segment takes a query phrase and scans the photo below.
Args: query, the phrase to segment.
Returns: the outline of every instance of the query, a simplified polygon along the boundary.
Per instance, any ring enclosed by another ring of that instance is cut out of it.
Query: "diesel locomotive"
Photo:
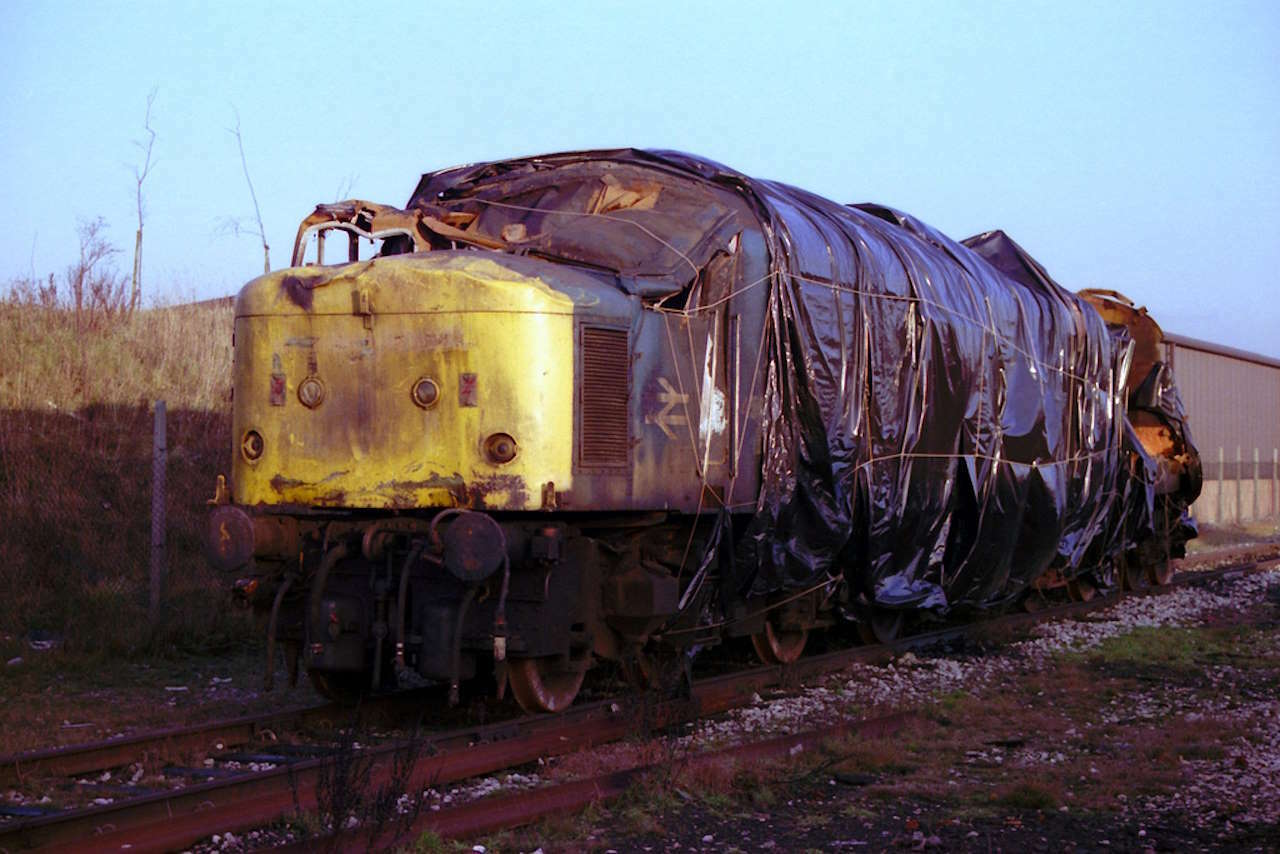
[[[593,663],[612,660],[638,686],[705,646],[747,637],[765,663],[796,661],[813,631],[848,623],[870,640],[893,637],[910,614],[952,615],[1012,604],[1058,586],[1081,598],[1102,587],[1167,582],[1168,562],[1194,533],[1184,512],[1199,491],[1199,463],[1154,320],[1114,292],[1068,293],[1003,232],[955,242],[907,215],[879,205],[843,205],[685,154],[624,149],[560,154],[459,167],[424,175],[403,209],[356,200],[318,206],[300,225],[290,267],[252,280],[237,296],[234,325],[233,451],[229,479],[219,476],[208,524],[209,556],[267,621],[270,676],[278,647],[331,698],[422,681],[492,684],[531,711],[558,711],[572,702]]]

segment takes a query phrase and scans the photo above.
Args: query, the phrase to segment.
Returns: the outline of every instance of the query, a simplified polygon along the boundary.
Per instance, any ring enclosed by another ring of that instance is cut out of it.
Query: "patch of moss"
[[[700,799],[705,806],[710,810],[714,812],[726,812],[731,811],[734,806],[734,799],[724,792],[708,791],[701,794]]]
[[[1023,782],[1007,789],[998,795],[997,803],[1017,809],[1036,810],[1041,811],[1053,809],[1058,806],[1058,797],[1048,789],[1033,783]]]
[[[1231,652],[1236,639],[1221,631],[1195,628],[1141,627],[1128,633],[1108,638],[1089,651],[1082,653],[1067,653],[1066,658],[1078,660],[1082,658],[1095,668],[1113,665],[1127,665],[1131,667],[1158,665],[1165,668],[1192,669],[1200,670],[1209,659]]]
[[[405,849],[413,854],[457,854],[464,851],[470,851],[471,847],[456,841],[442,839],[439,835],[432,831],[426,831],[414,841],[412,847]],[[486,846],[486,850],[496,851],[496,847]]]
[[[807,813],[799,818],[797,823],[800,828],[806,831],[824,827],[830,823],[831,818],[828,814],[822,813]]]

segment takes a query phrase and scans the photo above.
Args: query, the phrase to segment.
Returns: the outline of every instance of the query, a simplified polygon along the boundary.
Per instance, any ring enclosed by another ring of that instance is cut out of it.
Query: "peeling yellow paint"
[[[439,507],[478,502],[491,509],[529,510],[541,507],[540,485],[549,481],[567,486],[572,482],[574,295],[489,258],[461,253],[431,253],[380,259],[339,268],[297,268],[270,274],[248,284],[237,299],[234,436],[236,448],[247,430],[259,431],[266,449],[253,465],[237,452],[233,467],[233,500],[242,505],[304,505],[374,508]],[[483,456],[484,438],[499,431],[515,437],[520,453],[507,465],[494,465]],[[297,385],[310,374],[319,377],[327,391],[321,404],[310,410],[298,400]],[[412,399],[413,385],[426,376],[440,388],[437,401],[425,410]],[[287,381],[283,406],[270,406],[268,380],[276,359]],[[459,406],[461,375],[475,374],[477,406]],[[369,295],[358,303],[372,312],[366,316],[353,309],[352,288]]]

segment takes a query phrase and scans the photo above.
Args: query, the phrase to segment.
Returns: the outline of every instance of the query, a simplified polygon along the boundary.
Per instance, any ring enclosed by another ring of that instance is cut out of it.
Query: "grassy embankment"
[[[59,637],[64,653],[83,659],[223,648],[245,635],[245,617],[228,607],[224,582],[204,563],[201,553],[202,524],[216,474],[227,469],[230,425],[231,305],[227,302],[106,314],[11,296],[0,304],[0,588],[0,643],[8,652],[34,631]],[[151,507],[153,400],[164,399],[168,407],[168,574],[161,620],[153,627],[147,618]]]

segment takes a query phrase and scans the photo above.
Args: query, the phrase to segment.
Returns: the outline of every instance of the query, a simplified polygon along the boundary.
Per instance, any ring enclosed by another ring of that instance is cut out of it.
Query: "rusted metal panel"
[[[633,370],[637,413],[632,490],[641,505],[649,509],[697,509],[702,484],[701,469],[703,450],[698,441],[700,398],[709,391],[703,387],[701,370],[708,344],[709,320],[699,316],[669,315],[647,311],[642,314],[637,336],[637,357]]]

